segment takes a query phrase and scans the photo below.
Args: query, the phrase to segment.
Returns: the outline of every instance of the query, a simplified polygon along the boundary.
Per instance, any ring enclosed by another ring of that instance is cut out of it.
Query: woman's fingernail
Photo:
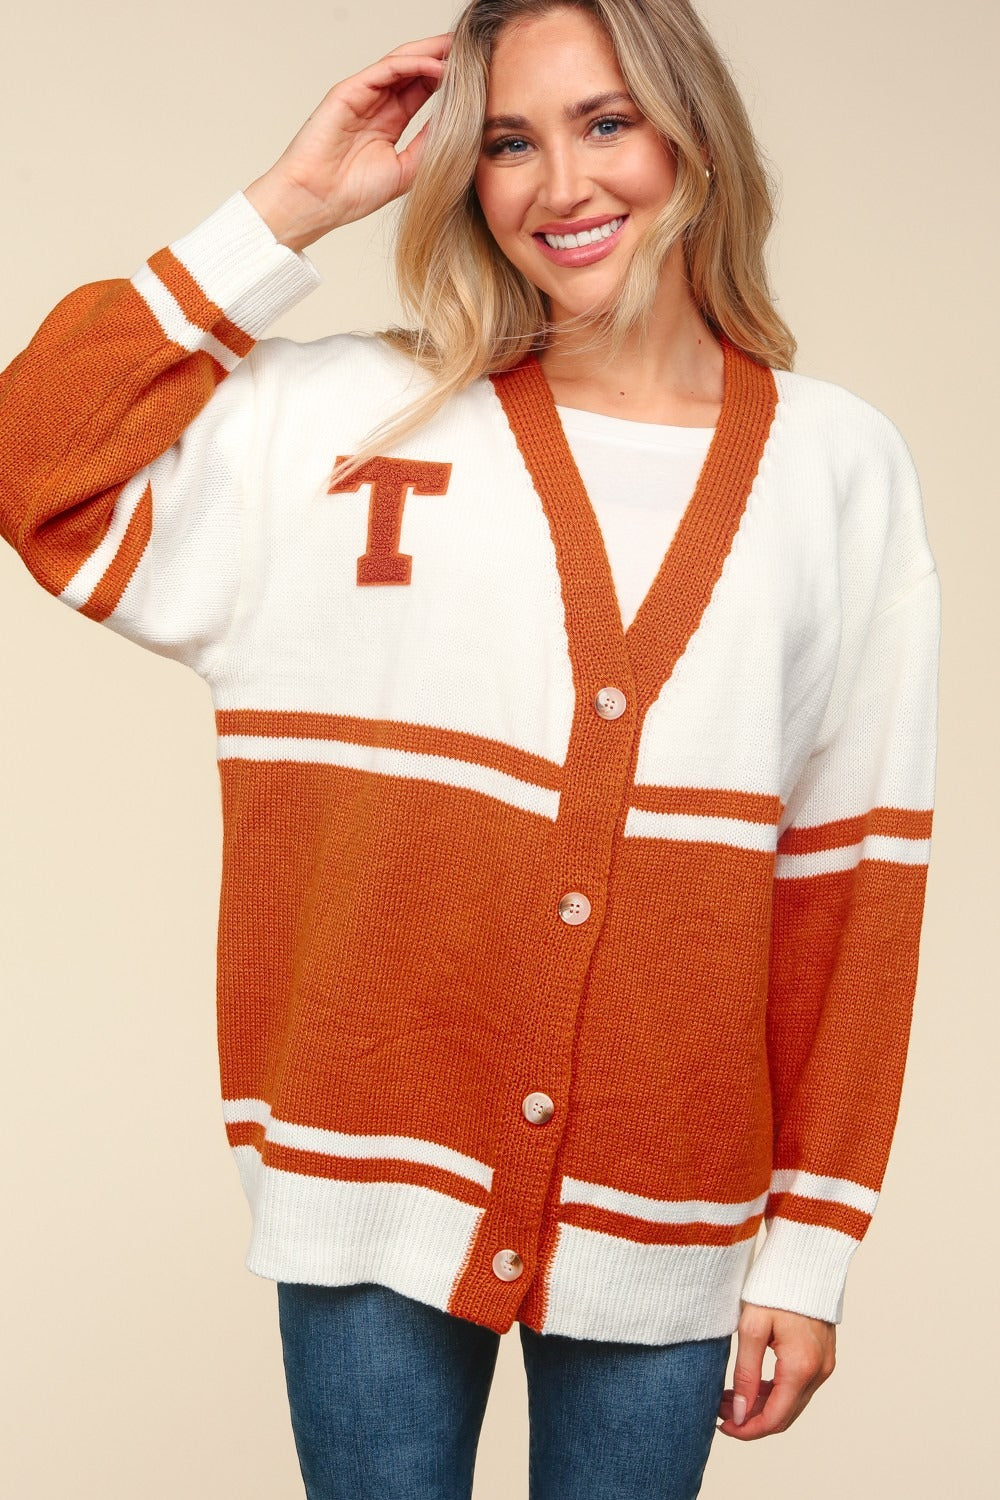
[[[747,1398],[742,1395],[734,1395],[733,1402],[733,1420],[736,1425],[741,1425],[745,1419],[747,1406]]]

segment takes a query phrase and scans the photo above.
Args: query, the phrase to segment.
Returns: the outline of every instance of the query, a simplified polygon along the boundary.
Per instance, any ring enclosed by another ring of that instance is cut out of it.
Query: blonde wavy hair
[[[481,149],[492,48],[507,23],[565,8],[584,10],[605,29],[634,102],[676,156],[677,178],[670,200],[638,244],[615,297],[573,320],[613,355],[633,329],[646,329],[663,261],[680,235],[683,241],[685,272],[696,304],[707,324],[760,363],[790,370],[797,344],[773,305],[763,250],[774,219],[774,187],[731,73],[689,0],[472,0],[459,15],[421,160],[398,221],[394,260],[401,301],[416,326],[387,328],[371,335],[404,352],[433,377],[429,390],[367,436],[361,448],[335,472],[340,479],[423,424],[453,395],[485,375],[509,369],[545,345],[553,333],[544,296],[502,253],[486,224],[473,183]],[[711,180],[705,175],[706,156],[715,168]]]

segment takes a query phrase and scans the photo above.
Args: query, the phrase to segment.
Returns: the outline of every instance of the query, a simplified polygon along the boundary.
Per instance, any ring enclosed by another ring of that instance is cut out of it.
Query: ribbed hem
[[[276,318],[314,290],[323,279],[314,264],[303,254],[279,243],[265,221],[241,191],[236,191],[190,232],[171,242],[169,248],[214,303],[225,312],[229,319],[256,340]]]
[[[861,1241],[838,1230],[775,1217],[770,1222],[763,1245],[750,1268],[741,1293],[743,1301],[763,1306],[784,1309],[835,1323],[842,1322],[844,1292],[849,1263]]]
[[[740,1320],[740,1292],[754,1247],[748,1239],[728,1245],[648,1245],[562,1223],[552,1264],[530,1286],[498,1279],[488,1253],[471,1276],[468,1269],[484,1219],[485,1208],[413,1182],[316,1178],[264,1164],[253,1145],[236,1145],[232,1149],[251,1211],[252,1231],[245,1264],[253,1274],[277,1281],[334,1286],[362,1282],[376,1282],[444,1311],[505,1333],[519,1320],[539,1333],[586,1339],[659,1345],[733,1334]]]

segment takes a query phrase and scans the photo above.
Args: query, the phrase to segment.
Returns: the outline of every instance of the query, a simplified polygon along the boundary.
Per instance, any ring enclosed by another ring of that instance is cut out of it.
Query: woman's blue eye
[[[607,139],[612,139],[624,129],[632,127],[634,121],[627,116],[605,116],[594,122],[599,131],[600,136]],[[606,133],[599,128],[608,125],[613,126],[614,130]]]

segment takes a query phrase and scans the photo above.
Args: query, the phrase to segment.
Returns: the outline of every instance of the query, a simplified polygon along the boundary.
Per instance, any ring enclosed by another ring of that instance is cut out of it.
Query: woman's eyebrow
[[[567,120],[572,121],[616,103],[633,104],[630,94],[619,91],[609,91],[589,98],[565,107],[564,114]],[[525,129],[529,127],[529,122],[526,117],[519,115],[499,115],[488,117],[484,122],[483,130],[499,128],[512,129]]]

